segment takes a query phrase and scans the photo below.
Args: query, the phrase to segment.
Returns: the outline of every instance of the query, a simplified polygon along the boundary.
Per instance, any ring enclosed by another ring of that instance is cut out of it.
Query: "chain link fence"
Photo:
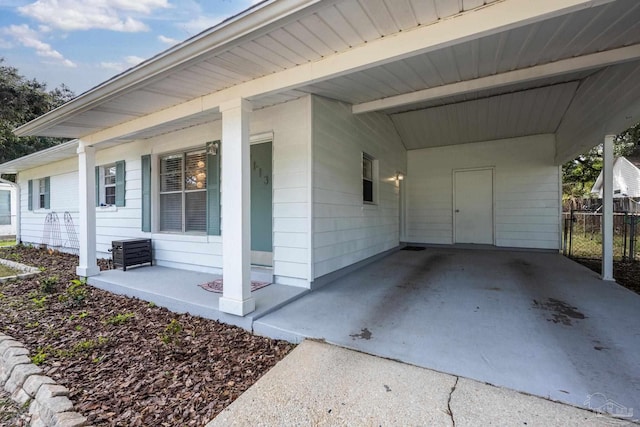
[[[563,254],[573,258],[602,259],[602,230],[603,216],[601,212],[588,210],[572,210],[563,214]],[[640,213],[615,212],[613,220],[613,254],[614,260],[629,261],[640,261]]]

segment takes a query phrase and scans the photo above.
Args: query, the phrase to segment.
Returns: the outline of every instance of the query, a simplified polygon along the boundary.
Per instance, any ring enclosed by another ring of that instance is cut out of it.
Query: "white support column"
[[[239,98],[220,105],[222,116],[222,141],[221,145],[222,181],[222,231],[223,253],[223,295],[219,300],[219,310],[234,315],[243,316],[255,310],[255,301],[251,295],[251,235],[250,212],[250,163],[249,115],[252,110],[251,104],[245,99]]]
[[[614,134],[605,136],[603,152],[603,213],[602,236],[602,279],[613,281],[613,187],[613,146]]]
[[[87,277],[97,275],[99,271],[96,260],[96,233],[95,180],[95,148],[91,146],[86,146],[81,140],[77,150],[78,155],[79,211],[79,264],[75,271],[78,276]]]

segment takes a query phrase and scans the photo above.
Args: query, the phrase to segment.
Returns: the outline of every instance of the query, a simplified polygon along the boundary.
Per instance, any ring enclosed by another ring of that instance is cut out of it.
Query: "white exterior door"
[[[454,243],[494,244],[493,209],[493,169],[483,169],[480,170],[454,171]]]

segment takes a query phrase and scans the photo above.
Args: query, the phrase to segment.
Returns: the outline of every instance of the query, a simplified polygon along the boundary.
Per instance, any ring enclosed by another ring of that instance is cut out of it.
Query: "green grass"
[[[0,247],[14,246],[16,243],[16,241],[14,240],[7,240],[5,241],[0,241]]]
[[[3,277],[14,276],[20,273],[20,272],[16,270],[1,264],[0,265],[0,277]]]
[[[586,234],[580,233],[574,233],[573,238],[571,256],[578,258],[602,258],[602,235],[599,233],[591,233],[587,232]],[[614,236],[613,243],[613,253],[614,259],[622,259],[624,252],[624,241],[623,236]]]

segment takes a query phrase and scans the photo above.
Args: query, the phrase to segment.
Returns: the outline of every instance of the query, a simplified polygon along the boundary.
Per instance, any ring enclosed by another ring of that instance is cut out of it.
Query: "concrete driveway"
[[[254,332],[296,341],[311,337],[356,350],[489,383],[580,406],[628,415],[633,409],[636,420],[640,414],[640,296],[614,283],[601,281],[597,274],[557,254],[539,252],[445,248],[428,248],[423,251],[400,251],[307,295],[254,322]]]

